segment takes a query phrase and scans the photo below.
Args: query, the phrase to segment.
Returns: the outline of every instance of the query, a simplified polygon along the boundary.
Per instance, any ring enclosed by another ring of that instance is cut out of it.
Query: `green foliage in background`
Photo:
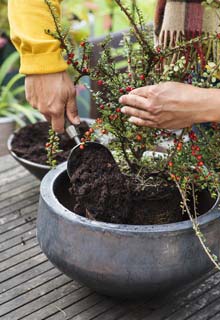
[[[37,111],[31,108],[28,104],[24,102],[24,86],[22,82],[20,85],[20,80],[25,76],[20,74],[16,73],[11,77],[7,77],[12,68],[19,60],[19,56],[17,52],[13,52],[4,62],[0,68],[0,117],[10,117],[14,119],[18,124],[23,125],[25,124],[21,116],[22,114],[26,118],[32,123],[41,117]]]
[[[9,34],[9,26],[7,16],[7,0],[0,0],[0,36],[2,32],[5,32],[8,36]]]

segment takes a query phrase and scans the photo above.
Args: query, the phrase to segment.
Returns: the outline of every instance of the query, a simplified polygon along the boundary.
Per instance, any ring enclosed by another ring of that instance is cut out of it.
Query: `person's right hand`
[[[64,123],[65,111],[70,122],[77,125],[80,121],[76,104],[76,90],[71,80],[66,71],[50,74],[43,74],[27,75],[25,81],[25,86],[26,98],[29,103],[35,108],[39,110],[52,125],[53,130],[61,134],[64,130]]]

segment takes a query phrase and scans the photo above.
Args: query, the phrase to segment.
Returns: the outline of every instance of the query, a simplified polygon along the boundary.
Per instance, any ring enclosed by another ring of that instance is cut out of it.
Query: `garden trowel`
[[[81,144],[80,136],[80,132],[78,126],[71,124],[67,118],[65,121],[65,130],[69,137],[75,141],[76,145],[70,152],[67,162],[67,172],[70,179],[78,166],[79,165],[80,165],[82,159],[82,155],[91,150],[94,152],[102,150],[105,152],[107,151],[111,158],[115,161],[109,149],[107,148],[103,145],[97,142],[86,142],[85,144],[85,148],[83,149],[80,148]]]

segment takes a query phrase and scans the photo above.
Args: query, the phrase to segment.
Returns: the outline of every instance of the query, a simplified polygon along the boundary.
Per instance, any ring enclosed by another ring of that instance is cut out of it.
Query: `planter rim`
[[[53,209],[54,213],[65,218],[70,221],[81,224],[97,229],[122,232],[127,232],[136,233],[147,232],[152,233],[163,232],[186,231],[192,228],[192,224],[190,220],[179,222],[167,224],[155,225],[135,225],[119,224],[115,224],[104,222],[90,220],[75,213],[71,211],[62,205],[58,200],[54,193],[54,184],[59,175],[65,171],[67,166],[67,162],[64,162],[48,172],[43,179],[41,183],[40,189],[40,193],[41,197],[48,207]],[[207,212],[199,217],[198,218],[198,222],[200,226],[208,223],[220,217],[220,210],[214,209],[217,205],[219,201],[219,194],[215,203],[211,209]]]
[[[45,165],[25,159],[19,156],[14,152],[12,150],[12,142],[14,138],[14,133],[10,135],[7,142],[7,147],[12,156],[19,161],[25,164],[29,165],[33,167],[49,170],[51,169],[49,165]],[[88,118],[83,118],[82,116],[81,120],[84,121],[88,122],[86,123],[91,123],[91,122],[96,120]],[[18,131],[23,128],[20,128],[15,131],[15,132],[19,132]],[[1,116],[0,119],[1,121]]]
[[[0,115],[0,124],[3,123],[7,123],[14,122],[14,119],[13,118],[8,116],[6,117],[1,117]]]
[[[48,165],[44,165],[34,162],[30,161],[18,156],[15,152],[12,151],[12,141],[14,137],[14,134],[11,134],[8,139],[7,143],[7,147],[12,156],[16,159],[25,164],[30,165],[34,167],[50,170],[50,166]]]

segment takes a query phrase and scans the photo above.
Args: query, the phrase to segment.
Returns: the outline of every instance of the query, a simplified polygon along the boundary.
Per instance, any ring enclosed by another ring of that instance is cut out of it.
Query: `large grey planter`
[[[15,129],[16,124],[14,120],[12,118],[8,117],[0,117],[0,156],[2,156],[8,154],[7,143],[7,141],[9,137]]]
[[[146,226],[139,226],[117,225],[88,220],[73,213],[68,208],[68,189],[69,185],[65,163],[48,173],[44,178],[41,185],[37,229],[38,240],[43,251],[52,263],[59,268],[62,272],[101,293],[113,296],[126,297],[151,296],[191,282],[214,267],[204,252],[192,229],[190,221],[164,225]],[[220,255],[220,213],[216,201],[213,208],[198,219],[209,246],[214,253]],[[202,194],[204,211],[212,205],[204,193]]]

